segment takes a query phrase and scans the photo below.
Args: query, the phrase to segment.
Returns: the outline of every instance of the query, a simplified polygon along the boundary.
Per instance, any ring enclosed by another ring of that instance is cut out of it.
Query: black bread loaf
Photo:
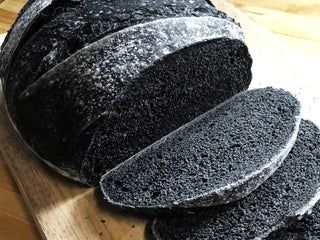
[[[44,1],[36,0],[29,3],[16,22],[4,45],[0,58],[1,64],[5,63],[1,69],[1,77],[5,87],[6,100],[10,115],[24,139],[39,156],[51,166],[64,175],[91,185],[97,183],[102,173],[120,163],[150,144],[187,122],[239,92],[248,88],[251,80],[251,59],[243,39],[243,34],[238,24],[204,0],[162,1],[151,0],[135,1]],[[13,41],[15,27],[22,33],[18,39]],[[20,24],[25,21],[23,17],[28,11],[33,13],[28,16],[28,24]],[[42,1],[45,7],[31,9]]]
[[[176,130],[108,172],[101,178],[101,188],[107,202],[120,207],[156,212],[163,209],[194,208],[225,204],[245,197],[267,179],[280,165],[291,149],[297,136],[300,122],[300,104],[290,93],[278,89],[267,88],[252,90],[240,93],[213,109]]]
[[[297,141],[286,159],[279,169],[266,181],[256,190],[245,198],[232,204],[225,206],[225,210],[211,215],[208,209],[194,216],[156,219],[151,226],[153,235],[155,239],[176,240],[201,240],[205,239],[220,240],[265,239],[278,229],[286,226],[296,219],[300,218],[308,212],[320,198],[319,186],[320,178],[319,171],[320,173],[320,144],[319,140],[320,134],[319,130],[313,123],[303,120],[300,125]]]

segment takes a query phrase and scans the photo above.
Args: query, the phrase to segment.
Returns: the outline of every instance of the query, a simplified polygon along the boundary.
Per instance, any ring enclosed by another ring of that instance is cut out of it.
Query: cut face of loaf
[[[296,138],[300,121],[300,103],[289,93],[279,89],[265,88],[239,93],[224,103],[213,109],[176,130],[108,172],[102,177],[101,188],[107,202],[120,207],[156,212],[163,209],[194,208],[225,204],[242,198],[246,196],[268,178],[280,165],[292,147]]]
[[[273,232],[288,225],[292,221],[301,217],[309,211],[320,198],[319,188],[320,176],[320,163],[319,159],[320,149],[319,137],[320,137],[319,129],[312,123],[308,121],[302,121],[300,125],[297,141],[286,159],[278,170],[256,190],[245,198],[237,202],[221,207],[220,211],[211,214],[208,209],[193,216],[169,218],[161,218],[154,221],[151,228],[155,239],[176,240],[197,240],[201,239],[212,240],[221,240],[265,239]]]
[[[243,34],[238,24],[203,0],[193,1],[171,1],[81,1],[55,2],[38,14],[34,21],[14,52],[10,66],[2,74],[6,87],[6,99],[10,114],[22,136],[35,152],[49,164],[65,175],[91,185],[96,184],[102,174],[180,126],[229,98],[235,94],[248,88],[251,80],[251,69],[252,61],[243,40]],[[98,14],[96,4],[106,10]],[[4,46],[10,43],[10,36]]]

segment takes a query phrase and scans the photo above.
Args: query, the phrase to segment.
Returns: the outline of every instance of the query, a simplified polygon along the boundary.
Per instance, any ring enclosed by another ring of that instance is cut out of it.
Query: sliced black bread
[[[268,178],[280,165],[291,149],[297,136],[300,120],[300,103],[289,93],[280,89],[265,88],[239,93],[224,103],[202,115],[161,139],[105,174],[101,180],[101,188],[107,202],[120,207],[153,211],[161,209],[186,208],[204,207],[223,204],[240,199],[246,196]]]
[[[65,3],[57,2],[42,14],[45,20],[43,25],[38,22],[20,43],[21,49],[17,51],[9,70],[15,75],[8,74],[6,97],[9,111],[21,135],[36,153],[51,166],[64,175],[91,185],[98,182],[102,174],[180,126],[239,92],[248,88],[251,80],[251,69],[252,61],[243,39],[243,33],[239,26],[204,0],[192,1],[171,1],[156,1],[117,1],[72,1]],[[98,11],[93,3],[105,5],[108,10],[93,17],[81,14],[80,7],[84,11]],[[128,3],[134,11],[127,15],[121,12]],[[75,16],[89,19],[79,23],[79,32],[76,31],[77,21]],[[80,44],[68,42],[72,37],[82,39]],[[93,30],[86,35],[81,32],[89,29]],[[19,75],[12,69],[23,69]],[[63,31],[71,23],[70,31]],[[88,4],[88,9],[83,8],[83,4]],[[106,23],[110,16],[115,16],[110,21]],[[155,7],[149,8],[153,3],[161,10]],[[37,44],[29,46],[34,40]],[[15,63],[24,65],[14,67]],[[70,50],[68,46],[77,46]],[[25,57],[33,59],[27,62]],[[140,141],[136,139],[146,135]]]
[[[155,239],[159,239],[171,240],[175,239],[184,240],[184,239],[193,240],[212,239],[216,240],[265,239],[278,229],[286,226],[296,219],[300,218],[308,212],[320,197],[319,189],[320,177],[320,161],[319,157],[320,149],[320,144],[319,140],[320,134],[319,130],[313,123],[303,120],[300,125],[297,141],[286,159],[278,170],[256,190],[245,198],[230,205],[225,206],[225,210],[211,215],[209,210],[203,211],[197,215],[185,217],[167,218],[160,218],[155,220],[151,226],[151,231]]]

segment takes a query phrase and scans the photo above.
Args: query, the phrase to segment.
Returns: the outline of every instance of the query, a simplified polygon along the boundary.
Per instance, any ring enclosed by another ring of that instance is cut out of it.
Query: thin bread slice
[[[300,121],[300,105],[297,99],[287,92],[279,89],[266,88],[247,91],[236,95],[224,103],[197,118],[163,138],[105,174],[101,181],[101,186],[106,202],[120,207],[150,211],[165,209],[205,207],[228,203],[245,197],[267,179],[280,165],[292,147],[296,138]]]

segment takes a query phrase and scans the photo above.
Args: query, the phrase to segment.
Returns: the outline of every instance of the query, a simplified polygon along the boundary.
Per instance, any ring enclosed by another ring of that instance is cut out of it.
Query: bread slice
[[[320,178],[320,160],[319,162],[320,144],[319,140],[320,134],[319,129],[312,123],[308,121],[301,121],[300,128],[297,140],[292,150],[279,169],[255,191],[245,198],[237,202],[223,207],[223,211],[211,214],[209,210],[205,210],[194,216],[156,219],[151,226],[151,231],[156,239],[163,239],[167,240],[176,239],[182,240],[185,239],[192,240],[209,239],[216,240],[265,239],[278,229],[288,225],[295,219],[300,218],[308,212],[320,198],[319,186]]]
[[[166,136],[104,175],[101,180],[101,186],[106,202],[120,207],[153,211],[168,209],[205,207],[228,203],[243,198],[268,178],[280,165],[292,147],[296,138],[300,121],[300,104],[290,93],[278,89],[266,88],[239,93],[227,101]]]

